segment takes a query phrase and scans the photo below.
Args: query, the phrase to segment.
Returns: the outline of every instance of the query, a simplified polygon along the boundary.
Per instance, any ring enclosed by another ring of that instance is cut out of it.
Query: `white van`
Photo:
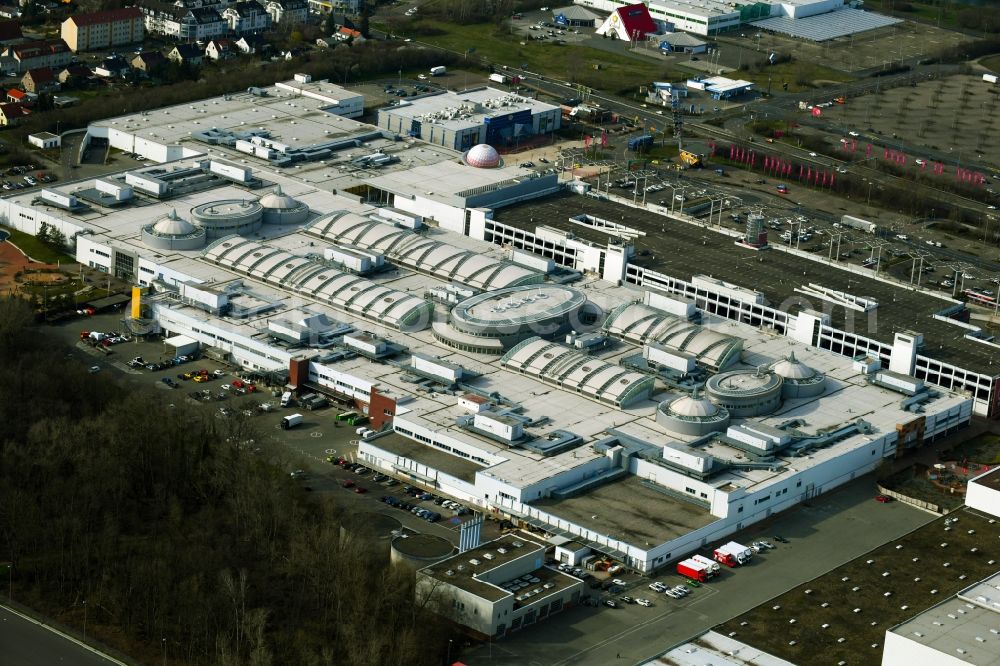
[[[375,431],[370,429],[365,429],[361,434],[362,439],[368,439],[375,435]]]
[[[355,431],[357,435],[361,436],[362,435],[366,432],[370,430],[367,426],[360,426],[362,427],[358,427]]]
[[[287,407],[290,405],[292,398],[292,393],[287,391],[282,394],[280,401],[280,407]]]

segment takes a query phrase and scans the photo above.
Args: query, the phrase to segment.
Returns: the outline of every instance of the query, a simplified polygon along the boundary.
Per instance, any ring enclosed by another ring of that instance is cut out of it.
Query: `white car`
[[[220,389],[224,391],[228,391],[232,389],[232,386],[229,384],[225,384],[221,386]]]
[[[664,584],[657,581],[657,582],[652,583],[648,586],[650,590],[657,592],[662,592],[667,588]]]
[[[671,589],[665,589],[664,594],[672,598],[676,599],[680,599],[684,595],[681,595]]]
[[[817,153],[813,152],[810,152],[809,155],[811,157],[816,157],[818,156]]]
[[[216,369],[212,373],[214,377],[220,377],[226,375],[225,371],[224,371],[220,369]]]
[[[650,600],[642,598],[638,598],[640,599],[636,599],[636,603],[641,606],[645,607],[649,607],[652,606],[652,602]]]
[[[850,131],[849,134],[850,136],[854,137],[858,137],[860,136],[858,132],[854,131]]]
[[[419,80],[424,81],[428,79],[427,75],[423,74],[419,74],[418,77]]]
[[[88,369],[88,373],[94,374],[100,371],[100,367],[95,365],[96,366],[92,366]]]
[[[626,586],[626,582],[620,579],[616,578],[612,580],[613,585]]]

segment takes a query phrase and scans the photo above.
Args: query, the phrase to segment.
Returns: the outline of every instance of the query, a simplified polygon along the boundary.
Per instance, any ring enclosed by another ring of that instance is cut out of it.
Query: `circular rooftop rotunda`
[[[263,223],[268,224],[289,224],[305,222],[308,217],[309,207],[290,196],[283,193],[279,185],[274,191],[263,196],[258,202],[263,210]]]
[[[784,381],[782,389],[783,398],[789,399],[813,397],[822,394],[825,388],[825,375],[796,359],[793,351],[785,358],[771,366],[771,371],[776,375],[782,377]]]
[[[178,216],[176,211],[172,211],[155,222],[142,227],[141,236],[143,241],[148,247],[161,250],[192,250],[204,247],[206,240],[206,233],[204,229]]]
[[[661,403],[658,407],[656,415],[657,422],[673,433],[692,436],[699,436],[722,430],[728,426],[730,419],[729,411],[711,402],[708,398],[702,397],[697,389],[690,395],[686,395]]]
[[[761,368],[736,370],[722,373],[710,377],[706,384],[706,390],[709,397],[715,404],[728,410],[733,417],[758,416],[771,413],[780,406],[782,398],[782,387],[784,379],[777,374]]]
[[[495,148],[487,144],[479,144],[474,146],[465,153],[464,158],[464,162],[470,166],[478,168],[495,168],[500,166],[502,161],[501,156]]]

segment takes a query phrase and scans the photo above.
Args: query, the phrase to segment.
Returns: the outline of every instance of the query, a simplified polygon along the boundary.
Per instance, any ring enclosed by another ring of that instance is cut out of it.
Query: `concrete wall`
[[[1000,517],[1000,491],[977,482],[977,479],[981,479],[985,475],[981,475],[968,484],[965,503],[969,507],[990,515],[996,517]]]

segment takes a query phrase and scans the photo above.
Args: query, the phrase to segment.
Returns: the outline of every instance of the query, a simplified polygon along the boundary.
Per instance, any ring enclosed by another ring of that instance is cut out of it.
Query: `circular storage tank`
[[[783,378],[773,372],[747,369],[731,371],[712,376],[706,383],[706,391],[710,400],[718,406],[728,410],[732,417],[749,417],[769,414],[781,406]]]
[[[395,565],[404,565],[409,568],[415,570],[431,565],[451,555],[454,550],[453,544],[445,538],[428,534],[417,534],[406,537],[398,536],[392,540],[390,550],[390,562]]]
[[[209,239],[220,238],[231,234],[250,235],[259,230],[262,226],[263,208],[259,202],[233,199],[206,203],[191,209],[192,220],[204,228]]]
[[[776,363],[771,367],[771,371],[783,379],[782,395],[783,399],[790,399],[816,397],[825,391],[825,375],[815,370],[796,359],[793,352],[786,358]]]
[[[389,558],[389,545],[392,539],[402,528],[401,521],[389,515],[376,512],[364,512],[355,514],[349,514],[340,522],[340,537],[342,545],[355,539],[373,545],[364,547],[367,552],[379,558]]]
[[[167,215],[153,223],[142,227],[141,237],[144,243],[150,248],[167,250],[192,250],[204,247],[206,240],[206,233],[204,229],[194,225],[178,216],[176,211],[172,211]]]
[[[656,421],[672,432],[683,435],[700,436],[723,430],[729,425],[730,415],[728,410],[715,404],[703,396],[696,390],[691,396],[682,396],[669,401],[662,402],[658,407],[656,415]]]
[[[279,185],[274,191],[263,196],[259,201],[263,211],[262,219],[265,224],[296,224],[304,222],[308,219],[309,213],[308,206],[283,193]]]

